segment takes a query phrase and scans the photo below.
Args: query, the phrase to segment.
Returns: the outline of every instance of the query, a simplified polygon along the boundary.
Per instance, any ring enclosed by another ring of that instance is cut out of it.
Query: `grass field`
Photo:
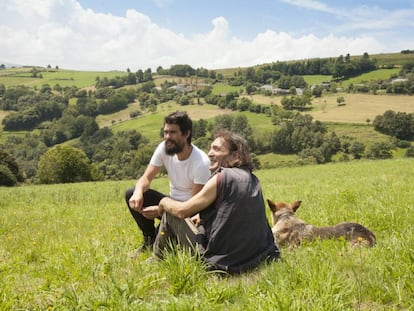
[[[357,77],[348,79],[340,83],[344,86],[348,86],[351,84],[365,83],[374,80],[385,80],[390,79],[393,75],[397,75],[398,76],[399,71],[400,73],[401,68],[394,68],[390,69],[381,69],[360,75]]]
[[[7,88],[19,85],[23,85],[40,89],[42,85],[47,84],[53,88],[57,83],[62,87],[70,86],[75,86],[79,88],[94,86],[97,77],[103,78],[106,77],[109,79],[119,76],[125,76],[127,72],[113,71],[104,72],[86,71],[68,70],[60,69],[58,70],[52,69],[41,71],[42,78],[33,78],[31,75],[32,68],[25,68],[13,68],[2,70],[0,70],[0,84],[4,84]]]
[[[390,53],[382,53],[380,54],[370,55],[370,58],[373,58],[377,60],[377,64],[383,66],[396,65],[401,66],[408,63],[412,63],[414,60],[414,54],[391,53]]]
[[[239,93],[244,90],[244,87],[242,86],[232,86],[219,83],[218,83],[214,85],[212,92],[212,94],[217,95],[224,94],[232,92],[237,92]]]
[[[322,121],[353,123],[367,123],[368,118],[372,122],[377,115],[382,115],[385,111],[390,110],[397,112],[414,113],[414,97],[406,95],[405,96],[389,95],[354,94],[342,93],[338,93],[336,94],[329,94],[319,98],[315,98],[312,102],[313,109],[310,113],[314,119]],[[339,107],[336,101],[339,96],[343,96],[345,99],[345,105]]]
[[[303,75],[303,77],[308,86],[315,85],[316,85],[326,82],[324,83],[329,82],[332,80],[332,76],[330,75]]]
[[[123,199],[124,191],[135,181],[118,181],[53,185],[34,185],[0,189],[0,240],[0,310],[414,310],[414,282],[414,234],[412,227],[414,220],[414,167],[410,159],[366,161],[256,171],[263,187],[264,197],[277,201],[303,200],[297,215],[311,224],[324,225],[347,221],[360,222],[372,230],[378,239],[375,248],[350,247],[345,241],[317,241],[305,244],[294,250],[282,248],[282,260],[242,275],[226,277],[206,272],[199,261],[185,252],[168,255],[165,261],[146,262],[150,252],[132,261],[129,256],[142,238],[127,209]],[[164,177],[154,180],[154,188],[167,192],[168,184]]]
[[[375,132],[372,126],[368,126],[367,120],[373,121],[377,115],[382,115],[386,110],[391,110],[410,113],[414,112],[414,96],[378,95],[338,93],[336,94],[330,94],[313,100],[313,109],[307,113],[311,114],[315,120],[331,123],[343,124],[340,131],[342,135],[349,135],[354,136],[358,131],[361,137],[365,136],[370,138],[383,136]],[[104,116],[98,116],[97,120],[100,126],[110,126],[115,131],[134,129],[152,140],[159,140],[159,129],[164,116],[170,112],[177,110],[183,110],[187,111],[192,119],[197,120],[201,118],[208,120],[214,118],[216,115],[226,113],[239,114],[243,114],[247,116],[249,123],[253,129],[255,136],[267,135],[272,132],[273,128],[270,118],[263,114],[259,114],[247,112],[235,112],[221,109],[216,106],[207,104],[201,105],[192,104],[194,105],[181,106],[172,102],[158,105],[158,111],[154,113],[147,113],[140,117],[134,119],[130,119],[129,112],[139,107],[135,104],[130,106],[125,110],[115,114]],[[261,95],[246,96],[256,104],[269,105],[275,104],[280,105],[281,96],[270,97]],[[338,106],[336,100],[338,96],[344,96],[345,100],[345,106]]]
[[[116,132],[118,131],[134,129],[141,133],[144,136],[148,138],[152,141],[156,141],[160,139],[160,132],[163,122],[165,116],[170,113],[178,110],[183,111],[187,111],[192,120],[197,120],[202,119],[207,120],[221,114],[232,112],[226,109],[221,109],[216,106],[207,104],[203,105],[192,104],[194,105],[181,106],[174,102],[170,102],[158,105],[157,111],[152,113],[145,113],[145,115],[138,117],[134,119],[130,119],[128,114],[128,119],[123,122],[113,125],[112,129]]]
[[[414,113],[414,96],[408,96],[337,93],[313,99],[313,109],[307,113],[311,114],[315,120],[326,122],[340,135],[367,139],[361,139],[362,143],[377,138],[385,139],[382,135],[374,131],[373,126],[365,126],[371,124],[377,115],[381,115],[388,110],[410,113]],[[176,110],[186,110],[193,120],[210,120],[217,115],[228,113],[246,115],[256,137],[268,135],[273,131],[274,127],[271,123],[271,119],[265,115],[247,112],[232,112],[231,110],[221,109],[216,106],[207,104],[200,105],[194,104],[185,106],[181,106],[172,101],[159,105],[157,111],[153,113],[145,113],[139,117],[131,119],[129,114],[133,111],[140,110],[138,103],[130,104],[126,109],[113,114],[97,116],[97,121],[101,128],[106,126],[116,131],[135,129],[153,142],[159,140],[159,130],[165,115]],[[267,105],[280,105],[281,96],[273,96],[254,95],[246,96],[256,104]],[[8,135],[24,135],[26,132],[11,132],[3,131],[0,137],[0,141],[4,142]],[[345,96],[345,106],[338,106],[336,99],[340,96]],[[0,121],[7,114],[3,112],[0,116]]]

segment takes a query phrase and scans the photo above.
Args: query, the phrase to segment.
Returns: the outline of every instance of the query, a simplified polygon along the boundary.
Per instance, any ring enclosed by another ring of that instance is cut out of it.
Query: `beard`
[[[170,141],[165,141],[165,151],[167,155],[173,155],[178,153],[182,151],[183,151],[184,147],[184,143],[183,145],[179,145],[176,141],[168,140]],[[168,146],[167,142],[173,144],[170,146]]]

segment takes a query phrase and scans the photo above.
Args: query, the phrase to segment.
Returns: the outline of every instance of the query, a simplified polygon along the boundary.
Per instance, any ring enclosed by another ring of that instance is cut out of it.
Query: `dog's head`
[[[272,212],[275,212],[284,209],[290,209],[294,214],[299,207],[301,203],[301,201],[293,201],[292,203],[280,202],[274,202],[268,199],[267,198],[268,205]]]
[[[274,202],[268,199],[267,198],[267,202],[269,207],[272,212],[272,219],[273,225],[277,222],[280,217],[285,214],[289,214],[293,215],[299,207],[301,205],[301,201],[293,201],[292,203],[280,202]]]

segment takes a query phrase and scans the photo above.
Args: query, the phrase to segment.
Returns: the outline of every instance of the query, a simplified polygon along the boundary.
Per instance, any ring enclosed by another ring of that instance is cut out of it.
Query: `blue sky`
[[[414,49],[414,0],[323,1],[311,0],[212,0],[206,1],[188,0],[0,0],[0,63],[44,66],[49,65],[67,69],[88,70],[133,70],[162,67],[167,68],[175,64],[188,64],[195,68],[218,69],[232,67],[243,67],[272,62],[319,57],[335,57],[349,53],[353,55],[399,52],[404,49]]]

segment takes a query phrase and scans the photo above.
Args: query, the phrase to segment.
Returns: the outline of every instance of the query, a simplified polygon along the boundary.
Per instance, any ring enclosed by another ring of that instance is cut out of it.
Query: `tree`
[[[321,97],[324,90],[323,86],[319,85],[318,85],[314,87],[312,91],[312,95],[316,97]]]
[[[338,105],[338,106],[342,106],[345,105],[345,98],[342,96],[341,96],[337,98],[336,101]]]
[[[300,110],[305,110],[309,108],[307,107],[312,105],[310,96],[306,95],[301,95],[303,96],[292,96],[288,97],[286,96],[282,98],[281,103],[283,108],[287,110],[295,110],[293,109]]]
[[[382,133],[401,139],[406,140],[410,140],[414,138],[414,114],[408,114],[404,112],[395,112],[391,110],[387,110],[383,115],[377,115],[373,122],[374,129]]]
[[[189,97],[185,95],[184,95],[180,97],[178,101],[178,103],[182,106],[189,105],[191,102]]]
[[[0,84],[0,97],[3,97],[6,91],[6,88],[4,84]]]
[[[12,186],[16,185],[17,181],[17,179],[16,177],[10,170],[7,166],[0,164],[0,186]]]
[[[406,157],[414,158],[414,146],[412,145],[410,145],[407,149],[405,154],[405,158]]]
[[[0,186],[4,185],[5,186],[13,186],[19,181],[23,181],[23,178],[21,174],[18,166],[15,159],[8,153],[0,148]]]
[[[197,120],[193,121],[193,123],[192,138],[195,139],[199,138],[204,137],[206,136],[208,123],[206,120],[202,119],[195,121]]]
[[[363,155],[365,150],[365,146],[363,143],[356,141],[351,145],[350,150],[349,150],[351,154],[352,154],[355,159],[359,159],[362,158]]]
[[[371,145],[367,153],[367,157],[371,159],[391,159],[393,156],[392,151],[393,147],[390,143],[384,142],[378,142]]]
[[[246,83],[246,88],[245,86],[246,92],[249,95],[255,92],[256,88],[254,84],[252,83]]]
[[[89,160],[83,151],[74,147],[62,145],[58,145],[45,152],[41,157],[39,161],[37,176],[40,183],[52,184],[53,183],[65,183],[87,181],[93,180],[93,168],[89,162]]]
[[[240,111],[245,111],[249,110],[249,107],[253,104],[251,100],[245,97],[241,97],[243,98],[238,99],[237,104],[237,109]]]

